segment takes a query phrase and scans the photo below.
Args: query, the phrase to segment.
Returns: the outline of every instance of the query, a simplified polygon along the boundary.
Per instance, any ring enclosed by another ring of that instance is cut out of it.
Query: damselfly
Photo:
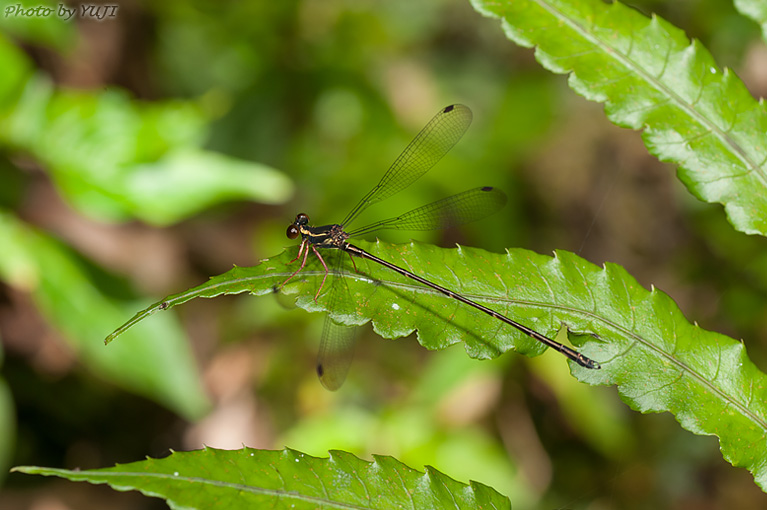
[[[513,327],[532,338],[554,349],[585,368],[600,369],[600,364],[586,356],[454,291],[450,290],[376,256],[348,242],[349,238],[386,229],[407,230],[431,230],[445,228],[477,220],[498,211],[506,202],[506,194],[492,187],[475,188],[418,208],[398,216],[347,232],[345,228],[371,205],[387,198],[406,188],[427,172],[458,142],[470,125],[472,118],[471,110],[464,105],[457,104],[444,107],[422,130],[395,161],[380,181],[351,211],[341,223],[312,227],[306,214],[298,214],[287,230],[287,237],[294,240],[300,235],[302,239],[298,254],[294,261],[301,259],[300,267],[282,283],[283,286],[305,267],[310,250],[318,257],[325,271],[322,281],[315,295],[316,300],[325,284],[329,271],[319,249],[337,249],[348,253],[354,263],[354,257],[367,259],[476,309]],[[345,379],[352,357],[354,340],[351,328],[339,325],[327,316],[324,325],[317,365],[317,373],[323,385],[330,390],[337,390]],[[337,293],[334,284],[330,292]],[[331,293],[331,306],[334,300]]]

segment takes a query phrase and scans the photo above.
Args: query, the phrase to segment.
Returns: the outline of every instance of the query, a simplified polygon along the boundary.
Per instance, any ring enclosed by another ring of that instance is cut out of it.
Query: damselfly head
[[[300,233],[300,227],[309,224],[309,217],[303,213],[299,213],[292,224],[287,227],[286,236],[290,239],[296,239]]]

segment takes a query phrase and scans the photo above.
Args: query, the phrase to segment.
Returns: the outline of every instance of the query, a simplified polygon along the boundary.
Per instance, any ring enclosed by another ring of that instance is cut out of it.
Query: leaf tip
[[[109,344],[122,334],[123,330],[123,328],[121,327],[111,333],[107,336],[106,336],[104,340],[104,344],[105,346]]]

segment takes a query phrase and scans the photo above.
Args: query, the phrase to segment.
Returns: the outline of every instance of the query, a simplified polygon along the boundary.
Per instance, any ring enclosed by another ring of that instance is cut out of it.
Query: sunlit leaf
[[[580,381],[597,385],[616,385],[624,401],[635,410],[646,412],[671,411],[687,431],[718,436],[725,460],[752,471],[759,486],[767,487],[767,453],[764,446],[767,433],[767,379],[747,357],[743,343],[690,323],[669,296],[654,288],[648,292],[619,266],[607,263],[602,269],[568,252],[558,251],[553,258],[517,248],[502,255],[464,247],[449,250],[421,244],[396,245],[357,243],[378,256],[464,294],[552,338],[564,323],[569,329],[571,340],[581,352],[602,364],[602,370],[589,370],[569,362],[571,371]],[[357,261],[358,274],[349,267],[342,275],[347,281],[331,315],[340,323],[354,326],[372,320],[374,331],[387,338],[402,337],[417,329],[419,342],[428,349],[441,349],[462,341],[470,357],[489,359],[511,350],[532,356],[542,353],[544,346],[481,313],[368,261]],[[247,292],[259,295],[272,293],[292,272],[293,249],[252,268],[235,268],[198,287],[170,297],[138,313],[106,340],[110,341],[146,316],[195,298]],[[325,287],[316,303],[313,298],[325,272],[313,258],[301,274],[283,288],[288,293],[297,293],[296,304],[309,311],[325,310],[330,284]],[[336,252],[347,266],[351,266],[346,253]]]
[[[59,477],[98,484],[105,483],[120,491],[137,490],[146,495],[165,499],[171,508],[197,509],[220,508],[230,509],[275,508],[308,509],[320,508],[391,509],[409,508],[414,509],[453,508],[489,509],[510,508],[509,500],[487,486],[474,482],[467,485],[456,481],[428,466],[423,474],[390,457],[374,456],[374,462],[367,462],[343,451],[330,451],[330,458],[315,458],[293,450],[269,451],[246,448],[239,450],[221,450],[206,448],[198,451],[173,453],[164,459],[152,459],[95,470],[73,470],[33,467],[17,467],[13,471]]]
[[[619,2],[607,3],[597,0],[472,0],[476,9],[486,15],[500,19],[507,36],[521,46],[534,47],[537,60],[554,73],[569,73],[569,86],[588,99],[605,103],[605,111],[610,120],[620,126],[643,130],[643,139],[650,152],[661,160],[679,165],[678,175],[692,193],[702,200],[723,204],[732,225],[743,232],[767,235],[767,145],[763,142],[767,128],[767,111],[749,93],[741,81],[728,69],[720,69],[709,52],[696,40],[690,41],[682,31],[656,16],[649,18]]]

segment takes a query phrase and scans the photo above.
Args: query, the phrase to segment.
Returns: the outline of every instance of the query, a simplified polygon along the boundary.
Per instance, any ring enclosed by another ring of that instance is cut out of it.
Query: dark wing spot
[[[488,192],[493,190],[493,187],[487,186],[481,188],[481,191]]]
[[[322,365],[323,364],[318,364],[316,368],[316,371],[319,377],[322,377],[324,374],[324,369]]]
[[[452,105],[448,106],[443,109],[443,113],[448,113],[452,111],[455,107],[455,105]]]

